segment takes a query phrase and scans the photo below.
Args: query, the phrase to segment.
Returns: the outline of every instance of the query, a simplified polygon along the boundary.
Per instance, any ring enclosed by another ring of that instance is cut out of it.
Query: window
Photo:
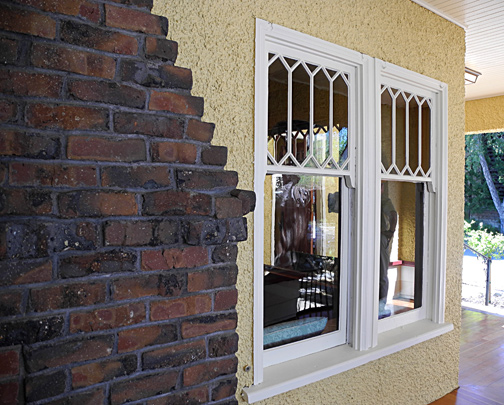
[[[451,330],[452,326],[444,324],[444,281],[446,196],[447,102],[446,86],[439,82],[390,64],[294,31],[258,20],[256,38],[255,190],[258,198],[254,221],[254,386],[244,390],[250,403],[359,365]],[[304,373],[313,360],[317,365],[317,372]]]

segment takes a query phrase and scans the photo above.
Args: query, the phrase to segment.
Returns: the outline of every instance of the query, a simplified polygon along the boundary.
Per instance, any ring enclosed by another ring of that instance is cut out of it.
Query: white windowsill
[[[423,320],[385,332],[378,335],[378,345],[371,349],[364,351],[357,351],[347,345],[340,346],[329,349],[307,356],[264,368],[264,379],[262,383],[254,386],[243,388],[243,397],[250,403],[256,402],[326,378],[359,366],[452,331],[454,325],[449,323],[437,324],[429,320]]]

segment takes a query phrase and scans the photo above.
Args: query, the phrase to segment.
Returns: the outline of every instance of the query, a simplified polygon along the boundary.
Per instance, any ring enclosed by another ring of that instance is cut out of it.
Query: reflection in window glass
[[[381,188],[380,260],[379,307],[379,319],[406,312],[422,306],[423,255],[424,213],[424,184],[392,181],[382,181]]]
[[[265,183],[264,288],[264,347],[268,348],[339,330],[340,226],[340,179],[335,177],[288,175],[266,175]]]

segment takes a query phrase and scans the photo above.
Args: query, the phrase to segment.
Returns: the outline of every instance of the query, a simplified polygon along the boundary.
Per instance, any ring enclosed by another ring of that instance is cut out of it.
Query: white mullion
[[[391,139],[392,145],[392,162],[391,167],[393,168],[397,168],[396,161],[396,127],[397,111],[396,113],[397,104],[396,95],[393,95],[392,100],[392,135],[392,141]]]
[[[422,108],[423,102],[418,104],[419,105],[418,120],[418,165],[417,170],[414,172],[416,173],[419,168],[422,172],[422,119]]]

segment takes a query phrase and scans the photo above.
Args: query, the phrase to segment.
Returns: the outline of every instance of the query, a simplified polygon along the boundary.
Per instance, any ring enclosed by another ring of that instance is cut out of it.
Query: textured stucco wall
[[[153,12],[169,17],[169,38],[179,42],[179,56],[177,64],[193,69],[194,85],[193,94],[205,97],[205,120],[216,124],[214,143],[229,146],[229,162],[226,168],[239,171],[240,188],[253,189],[255,17],[260,18],[384,60],[448,83],[449,87],[449,181],[446,321],[454,323],[456,331],[350,371],[278,396],[263,402],[270,404],[316,403],[345,404],[355,403],[382,404],[428,403],[455,388],[458,382],[458,372],[463,213],[464,141],[464,33],[462,29],[407,0],[320,0],[316,2],[301,0],[156,0]],[[239,293],[239,341],[238,394],[242,387],[252,384],[252,372],[246,373],[243,368],[252,363],[253,240],[252,236],[253,216],[249,214],[249,240],[240,244],[238,285]]]
[[[499,97],[494,97],[469,101],[465,102],[465,129],[466,133],[501,132],[499,131],[504,131],[504,96],[497,96]]]

